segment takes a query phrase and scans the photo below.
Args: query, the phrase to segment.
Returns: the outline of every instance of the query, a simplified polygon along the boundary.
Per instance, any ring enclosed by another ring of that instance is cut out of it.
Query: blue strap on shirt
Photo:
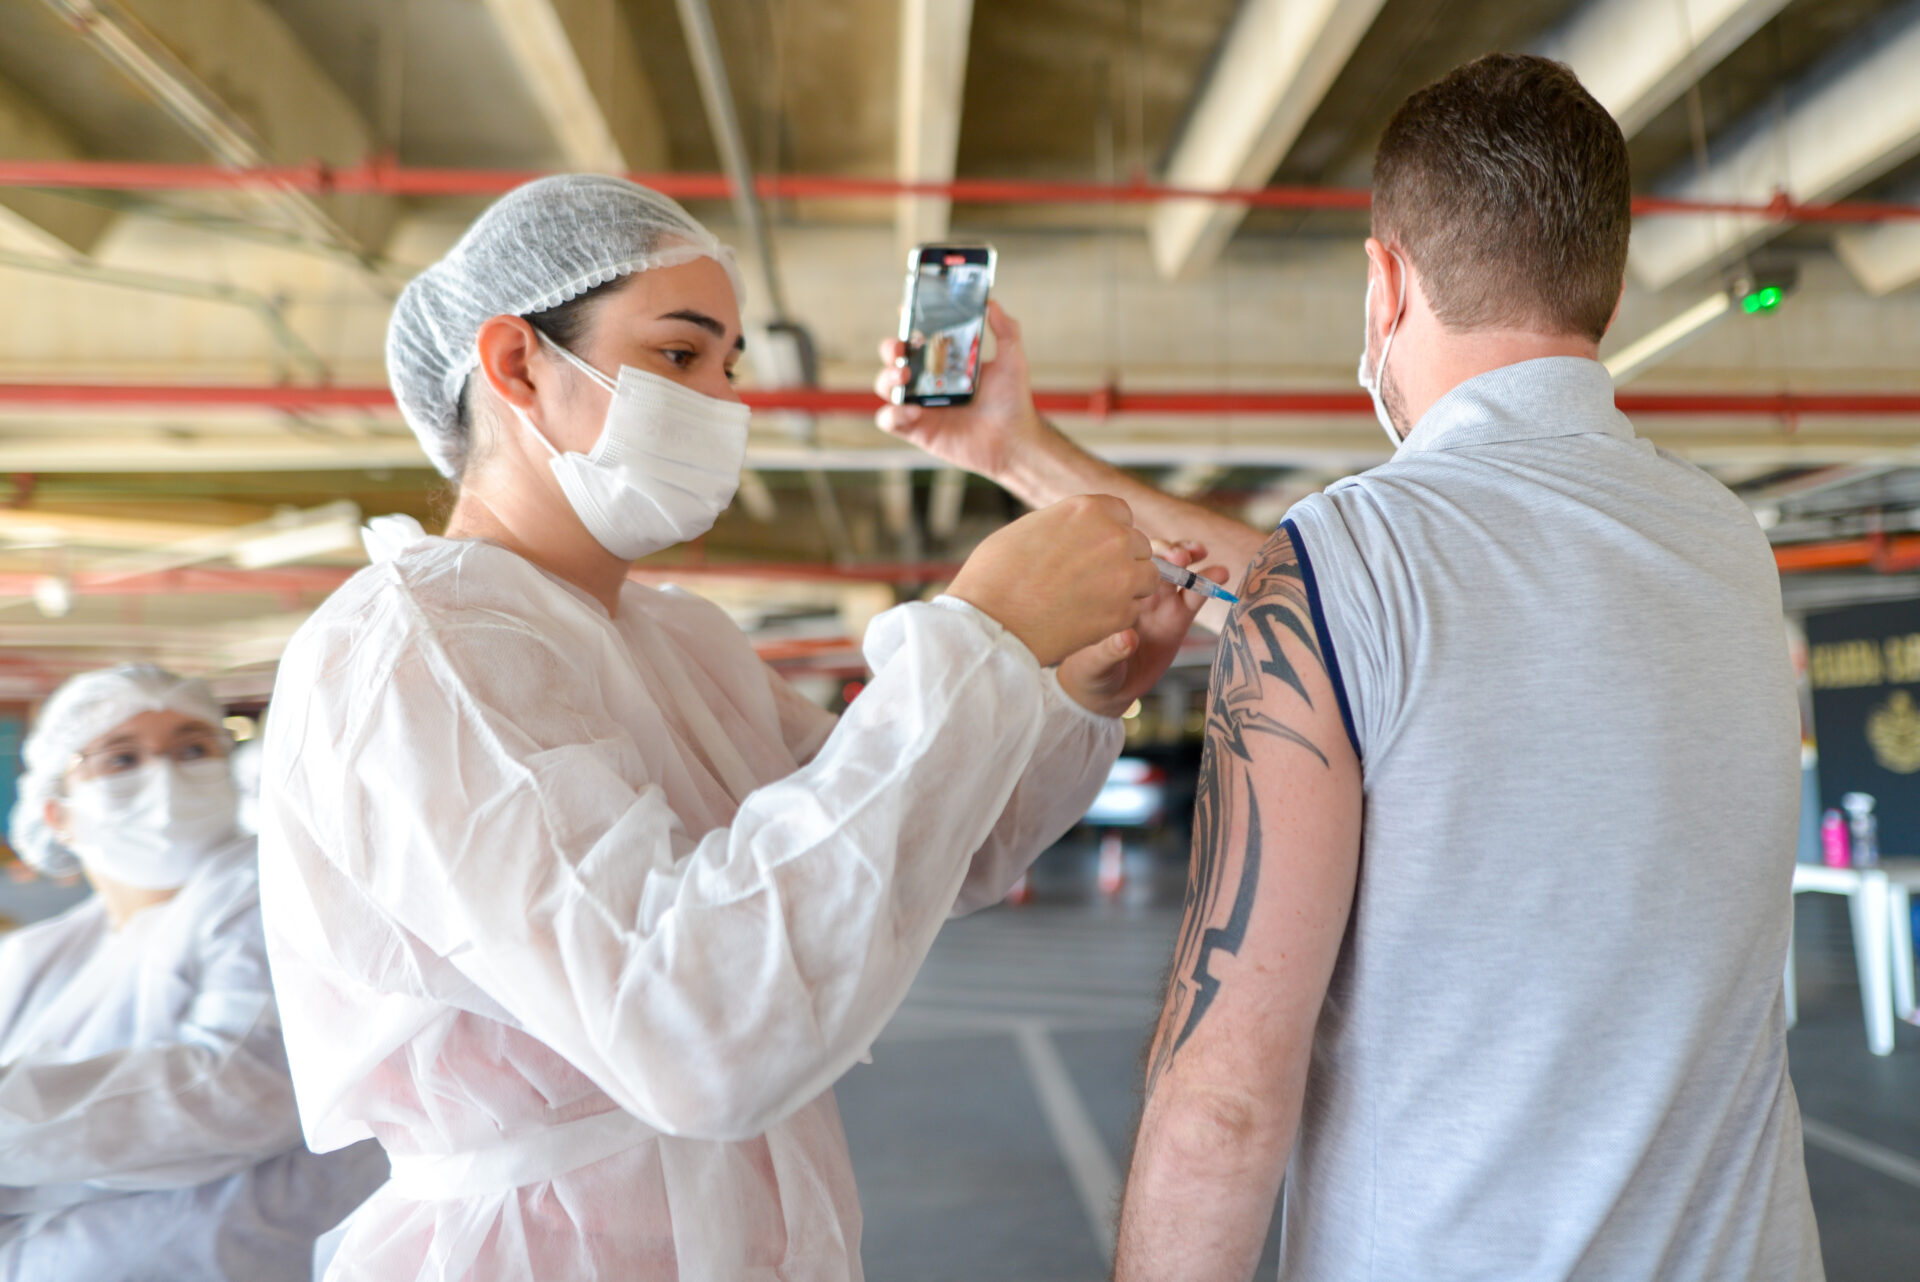
[[[1324,658],[1326,670],[1335,693],[1343,723],[1357,758],[1363,758],[1336,651],[1328,629],[1314,570],[1304,539],[1293,520],[1285,519],[1278,528],[1288,535],[1294,547],[1318,645]]]

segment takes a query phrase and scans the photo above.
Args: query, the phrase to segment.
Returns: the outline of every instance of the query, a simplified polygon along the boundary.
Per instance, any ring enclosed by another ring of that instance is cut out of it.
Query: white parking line
[[[1802,1116],[1802,1127],[1804,1138],[1808,1144],[1849,1160],[1916,1188],[1920,1188],[1920,1161],[1916,1159],[1827,1124]]]
[[[1014,1027],[1013,1034],[1104,1261],[1112,1261],[1115,1247],[1115,1222],[1120,1192],[1120,1178],[1113,1159],[1101,1139],[1045,1025],[1035,1021],[1022,1021]]]

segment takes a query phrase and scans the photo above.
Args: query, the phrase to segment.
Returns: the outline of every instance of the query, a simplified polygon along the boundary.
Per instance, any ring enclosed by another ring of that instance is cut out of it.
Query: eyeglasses
[[[133,773],[161,760],[183,765],[200,760],[224,758],[227,754],[226,746],[219,736],[211,732],[184,734],[164,748],[156,749],[151,746],[130,742],[117,743],[91,753],[76,754],[70,768],[79,779],[100,778]]]

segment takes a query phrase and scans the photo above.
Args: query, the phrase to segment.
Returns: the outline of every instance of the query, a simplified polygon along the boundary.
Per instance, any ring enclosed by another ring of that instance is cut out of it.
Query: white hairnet
[[[413,279],[398,299],[389,326],[386,354],[390,382],[403,414],[439,472],[452,477],[462,444],[457,405],[467,376],[478,364],[476,342],[481,324],[497,315],[523,316],[547,310],[625,274],[711,257],[727,269],[738,298],[745,294],[731,251],[671,199],[624,179],[595,173],[545,177],[518,187],[487,208],[444,258]]]
[[[48,876],[64,876],[79,870],[78,858],[62,844],[45,819],[46,801],[61,796],[64,777],[74,758],[88,744],[136,716],[149,711],[172,711],[203,720],[224,736],[222,707],[204,681],[179,676],[153,665],[131,664],[74,676],[57,689],[45,703],[22,747],[25,770],[19,780],[9,828],[10,843],[21,858]]]

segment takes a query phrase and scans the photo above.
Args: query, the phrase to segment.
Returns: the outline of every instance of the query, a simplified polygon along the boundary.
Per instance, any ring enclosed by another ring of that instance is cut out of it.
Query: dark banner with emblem
[[[1876,797],[1882,850],[1889,854],[1920,854],[1920,601],[1871,605],[1808,616],[1805,623],[1822,807],[1838,807],[1841,795],[1858,790]]]

